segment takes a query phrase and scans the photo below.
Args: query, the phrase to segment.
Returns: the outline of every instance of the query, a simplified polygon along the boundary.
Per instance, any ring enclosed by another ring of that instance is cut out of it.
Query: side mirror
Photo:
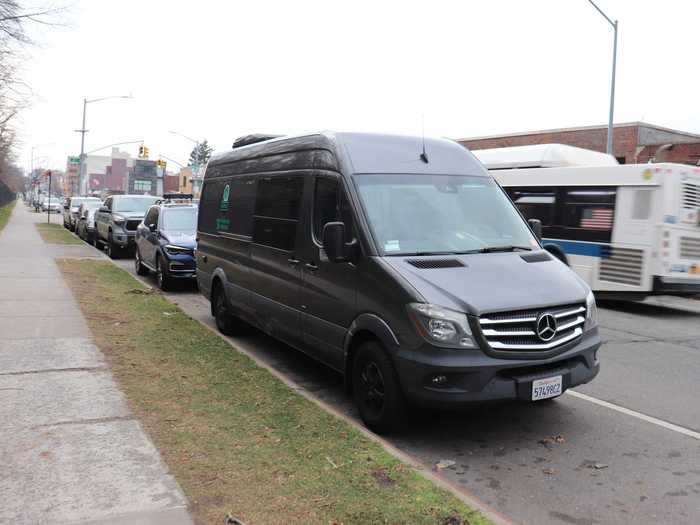
[[[155,224],[150,224],[149,223],[148,228],[151,232],[155,232],[157,228],[157,225]]]
[[[323,229],[323,248],[330,262],[347,262],[354,258],[356,251],[356,243],[345,244],[345,224],[342,222],[328,222]]]
[[[68,210],[69,208],[69,207],[67,204],[63,206],[64,211],[65,210]]]
[[[538,240],[542,240],[542,225],[541,220],[533,218],[532,219],[528,219],[528,223],[531,229],[536,236]]]

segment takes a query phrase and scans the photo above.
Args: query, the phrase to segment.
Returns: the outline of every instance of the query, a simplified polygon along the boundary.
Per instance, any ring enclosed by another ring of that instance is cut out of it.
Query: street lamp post
[[[81,148],[79,160],[79,191],[82,195],[87,194],[87,187],[83,173],[85,152],[84,153],[85,138],[85,134],[88,130],[86,128],[86,112],[87,104],[94,103],[106,100],[119,98],[124,99],[129,99],[133,98],[132,95],[121,95],[117,96],[110,96],[91,99],[84,98],[83,102],[82,127],[75,131],[81,133]]]
[[[194,163],[191,165],[192,173],[192,193],[195,194],[199,192],[195,190],[194,184],[195,180],[200,181],[200,167],[198,163]],[[183,134],[176,131],[169,131],[169,133],[179,136],[186,139],[195,144],[197,150],[201,142]]]
[[[612,72],[611,85],[610,104],[606,152],[609,154],[613,154],[613,126],[614,104],[615,89],[616,69],[617,41],[618,39],[618,20],[614,21],[610,18],[597,6],[593,0],[588,0],[593,6],[606,20],[613,28],[614,32],[614,42],[613,51]]]

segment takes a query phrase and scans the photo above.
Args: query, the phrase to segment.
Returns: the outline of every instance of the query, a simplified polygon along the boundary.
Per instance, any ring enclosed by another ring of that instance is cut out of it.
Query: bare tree
[[[13,126],[16,116],[27,106],[31,91],[30,87],[22,81],[19,71],[20,64],[23,58],[22,50],[32,43],[27,31],[31,25],[56,25],[56,16],[64,9],[51,6],[37,7],[18,0],[0,0],[0,181],[14,191],[18,191],[22,180],[17,180],[21,171],[15,165],[15,148],[17,144],[17,137]]]

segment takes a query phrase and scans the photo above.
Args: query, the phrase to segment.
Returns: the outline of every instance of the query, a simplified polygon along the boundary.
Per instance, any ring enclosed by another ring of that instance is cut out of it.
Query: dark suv
[[[95,213],[95,243],[98,248],[106,245],[109,257],[114,258],[119,256],[123,251],[133,249],[137,226],[142,220],[146,212],[159,198],[155,196],[139,195],[114,195],[106,198],[103,206]]]
[[[191,280],[196,278],[196,267],[194,255],[198,208],[192,201],[192,195],[174,194],[165,194],[163,200],[157,202],[148,210],[144,219],[137,227],[136,236],[135,266],[137,274],[145,275],[152,271],[156,274],[159,288],[166,290],[177,280]]]

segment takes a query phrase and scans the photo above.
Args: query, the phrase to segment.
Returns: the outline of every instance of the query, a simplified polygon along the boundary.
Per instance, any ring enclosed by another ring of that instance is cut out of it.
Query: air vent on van
[[[552,257],[545,251],[539,251],[539,252],[524,254],[520,256],[525,262],[532,263],[551,261]]]
[[[457,259],[411,259],[405,261],[417,268],[424,269],[431,269],[450,268],[463,267],[466,265]]]

